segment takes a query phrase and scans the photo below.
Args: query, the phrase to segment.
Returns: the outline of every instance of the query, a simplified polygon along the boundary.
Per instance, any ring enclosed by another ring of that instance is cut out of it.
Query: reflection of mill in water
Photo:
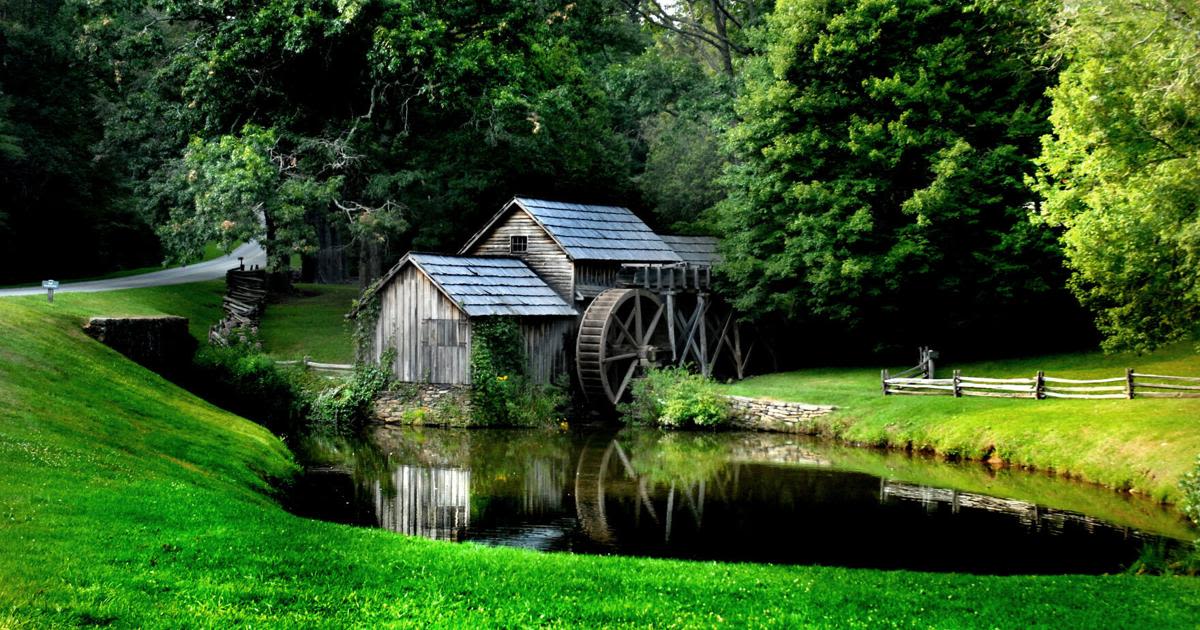
[[[706,481],[683,483],[670,482],[664,513],[660,515],[651,499],[649,489],[649,478],[636,472],[627,454],[615,438],[602,445],[588,444],[583,448],[578,462],[574,487],[577,518],[584,532],[593,540],[600,543],[612,543],[615,539],[614,531],[608,521],[605,506],[607,492],[615,480],[608,477],[610,463],[615,456],[619,462],[623,478],[619,481],[632,480],[636,482],[636,506],[635,518],[640,520],[643,508],[652,522],[663,528],[665,542],[670,542],[675,512],[684,506],[698,528],[702,525],[706,487]]]
[[[397,532],[441,540],[460,540],[469,525],[470,473],[469,469],[399,465],[392,473],[394,492],[385,491],[380,481],[376,481],[374,490],[376,511],[382,527]]]

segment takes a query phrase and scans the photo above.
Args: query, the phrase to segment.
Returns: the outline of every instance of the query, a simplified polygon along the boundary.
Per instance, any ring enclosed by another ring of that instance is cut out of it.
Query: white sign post
[[[42,286],[47,289],[48,302],[52,303],[54,298],[54,292],[59,286],[59,282],[54,280],[46,280],[42,282]]]

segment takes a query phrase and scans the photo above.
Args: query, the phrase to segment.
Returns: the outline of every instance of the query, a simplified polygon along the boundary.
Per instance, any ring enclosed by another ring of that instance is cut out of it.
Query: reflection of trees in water
[[[375,484],[375,504],[381,527],[401,533],[441,540],[460,540],[469,526],[470,518],[470,493],[471,473],[468,469],[399,465],[390,473],[391,493],[380,480]]]

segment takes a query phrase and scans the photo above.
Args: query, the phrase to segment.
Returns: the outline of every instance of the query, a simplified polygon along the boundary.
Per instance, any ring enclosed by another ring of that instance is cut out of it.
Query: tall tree
[[[1133,3],[1110,0],[1088,0],[1071,4],[1062,10],[1053,40],[1065,66],[1053,94],[1053,134],[1044,138],[1038,186],[1045,198],[1042,215],[1049,222],[1067,227],[1063,238],[1072,271],[1071,285],[1077,296],[1095,312],[1108,349],[1150,350],[1161,344],[1190,336],[1200,319],[1200,152],[1200,9],[1193,0],[1149,0]]]
[[[919,0],[781,0],[768,23],[766,54],[748,70],[745,91],[736,105],[743,122],[730,135],[735,164],[728,172],[729,197],[716,210],[726,244],[725,276],[738,305],[758,315],[776,314],[814,325],[828,324],[843,332],[866,333],[844,337],[844,347],[855,347],[854,339],[876,339],[880,348],[936,343],[967,351],[1046,336],[1028,326],[1029,321],[1054,322],[1063,312],[1061,258],[1052,232],[1027,220],[1035,196],[1023,183],[1047,126],[1046,76],[1035,68],[1035,45],[1044,28],[1044,3]]]
[[[619,54],[621,17],[614,4],[602,1],[564,2],[381,0],[267,0],[255,3],[227,0],[201,4],[167,1],[99,0],[87,4],[83,21],[102,55],[127,77],[121,100],[113,104],[113,149],[152,158],[130,163],[140,170],[147,212],[156,218],[166,242],[179,256],[194,253],[198,238],[172,238],[195,231],[217,237],[232,230],[257,230],[281,263],[292,253],[311,254],[331,224],[359,245],[365,279],[378,274],[388,256],[408,247],[452,248],[506,198],[516,193],[592,198],[623,195],[630,175],[626,142],[611,129],[612,108],[593,64],[608,54]],[[248,222],[247,213],[262,213],[262,222]]]
[[[102,91],[90,67],[78,52],[68,3],[62,0],[0,4],[0,283],[82,275],[115,268],[147,265],[161,259],[154,236],[129,205],[115,163],[94,149],[104,133],[96,96]]]

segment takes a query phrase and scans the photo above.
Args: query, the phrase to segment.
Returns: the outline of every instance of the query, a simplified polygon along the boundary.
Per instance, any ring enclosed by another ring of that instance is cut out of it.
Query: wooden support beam
[[[671,346],[671,359],[673,365],[678,362],[678,350],[676,342],[675,327],[676,320],[675,303],[675,295],[673,290],[666,293],[666,301],[668,324],[668,332],[669,342]],[[673,285],[674,272],[672,271],[671,276]]]

